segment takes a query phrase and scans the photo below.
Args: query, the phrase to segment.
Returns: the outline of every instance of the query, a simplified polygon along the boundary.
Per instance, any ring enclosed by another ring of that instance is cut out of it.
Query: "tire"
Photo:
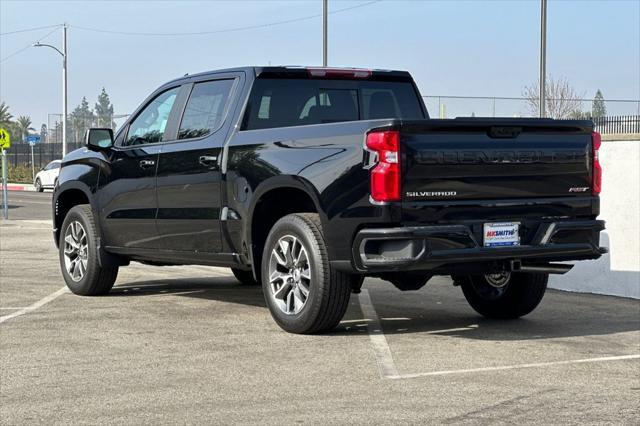
[[[89,296],[103,295],[108,293],[113,286],[118,274],[118,267],[101,267],[98,260],[98,235],[92,211],[89,205],[77,205],[70,210],[66,216],[61,227],[59,245],[59,257],[62,274],[69,289],[75,294]]]
[[[39,178],[37,178],[35,183],[34,186],[37,192],[43,192],[44,190],[44,189]]]
[[[265,243],[261,265],[263,290],[266,302],[272,316],[278,325],[287,332],[302,334],[309,334],[329,331],[336,327],[346,312],[351,292],[352,277],[348,274],[331,269],[319,215],[310,213],[299,213],[282,217],[272,228]],[[283,247],[291,248],[289,255],[284,254]]]
[[[548,274],[518,273],[510,273],[505,284],[495,282],[491,275],[476,275],[463,277],[459,280],[465,297],[472,308],[480,314],[488,318],[497,319],[515,319],[528,314],[534,310],[541,301],[547,288]]]
[[[249,286],[256,286],[260,284],[254,279],[252,270],[247,271],[234,268],[231,268],[232,272],[235,277],[241,284]]]

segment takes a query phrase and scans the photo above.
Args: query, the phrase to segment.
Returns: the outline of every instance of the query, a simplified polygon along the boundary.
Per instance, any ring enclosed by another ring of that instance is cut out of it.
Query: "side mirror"
[[[113,133],[112,129],[108,128],[91,128],[86,131],[85,136],[85,144],[89,149],[96,150],[103,150],[108,149],[112,147],[114,142]]]

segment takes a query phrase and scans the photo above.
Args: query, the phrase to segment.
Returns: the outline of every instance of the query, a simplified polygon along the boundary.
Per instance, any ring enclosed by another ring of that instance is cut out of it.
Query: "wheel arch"
[[[81,182],[74,181],[72,182],[67,182],[56,188],[52,203],[53,213],[53,229],[56,246],[59,244],[60,229],[68,212],[76,205],[85,204],[89,204],[94,212],[97,210],[95,204],[93,195],[88,186]],[[100,233],[100,224],[96,221],[99,233]]]
[[[307,180],[298,176],[279,175],[269,179],[261,183],[253,194],[252,201],[248,213],[249,220],[245,232],[245,239],[248,243],[251,266],[256,280],[260,282],[260,267],[263,248],[267,235],[277,220],[289,214],[306,212],[319,214],[322,224],[326,223],[326,215],[321,205],[319,195],[315,187]],[[290,202],[282,202],[287,199]]]

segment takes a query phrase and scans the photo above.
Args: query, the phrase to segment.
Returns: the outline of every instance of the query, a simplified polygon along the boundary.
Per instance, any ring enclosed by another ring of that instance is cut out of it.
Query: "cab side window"
[[[178,133],[178,139],[185,139],[201,137],[205,136],[216,130],[222,123],[227,102],[234,80],[230,79],[195,83],[185,109]]]
[[[122,146],[135,146],[145,144],[161,142],[164,140],[164,134],[168,119],[178,94],[180,88],[176,87],[160,94],[148,104],[130,124],[126,139],[123,142]]]

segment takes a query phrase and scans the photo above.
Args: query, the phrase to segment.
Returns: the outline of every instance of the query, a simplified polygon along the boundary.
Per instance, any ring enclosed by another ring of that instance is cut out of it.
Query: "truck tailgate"
[[[402,202],[450,200],[482,200],[560,197],[584,197],[591,194],[591,123],[587,121],[561,121],[538,119],[529,120],[493,119],[457,119],[453,120],[428,120],[403,124],[401,130],[402,174]]]

